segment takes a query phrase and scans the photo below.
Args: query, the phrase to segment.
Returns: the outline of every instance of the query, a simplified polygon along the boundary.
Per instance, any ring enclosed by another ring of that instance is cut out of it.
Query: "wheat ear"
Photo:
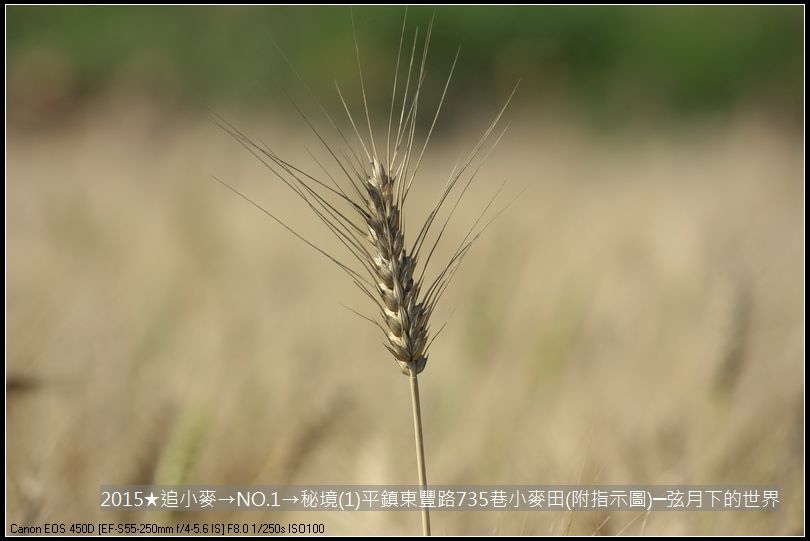
[[[350,309],[354,313],[378,327],[385,337],[385,345],[403,374],[409,377],[419,482],[422,489],[427,489],[427,482],[418,377],[427,364],[429,347],[444,326],[430,338],[429,322],[433,311],[472,245],[509,204],[482,225],[482,220],[503,188],[502,183],[470,227],[451,257],[427,286],[423,287],[427,267],[455,210],[491,151],[498,143],[506,130],[502,131],[477,163],[511,99],[517,86],[470,153],[453,168],[443,188],[410,247],[406,246],[403,223],[403,208],[445,99],[458,57],[457,52],[423,145],[417,154],[414,148],[418,109],[433,21],[429,24],[419,60],[416,55],[418,28],[414,34],[402,95],[397,102],[400,66],[407,16],[406,10],[396,65],[384,157],[377,150],[369,114],[356,35],[355,46],[369,140],[362,136],[338,85],[337,91],[361,151],[357,151],[319,101],[320,110],[346,146],[348,151],[338,151],[331,146],[293,99],[287,96],[337,166],[337,176],[344,176],[348,181],[341,184],[317,158],[313,158],[330,182],[322,180],[285,160],[266,146],[258,144],[218,114],[211,112],[214,121],[260,161],[304,202],[346,249],[361,270],[356,269],[305,238],[279,218],[231,185],[215,177],[217,181],[253,205],[340,268],[378,309],[379,319],[372,318]],[[455,200],[433,241],[426,241],[440,212],[452,196]],[[427,508],[422,507],[422,534],[430,535],[430,516]],[[282,56],[296,76],[301,79],[279,48]],[[413,70],[415,58],[418,64],[417,74]],[[424,262],[416,263],[425,252]],[[454,190],[461,180],[462,189]]]

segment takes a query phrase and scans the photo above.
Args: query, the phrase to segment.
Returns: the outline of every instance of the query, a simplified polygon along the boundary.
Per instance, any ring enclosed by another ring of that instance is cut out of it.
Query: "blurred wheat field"
[[[450,318],[421,379],[429,480],[441,484],[778,484],[783,507],[774,513],[659,513],[643,517],[630,513],[435,513],[433,523],[437,534],[618,534],[801,534],[804,520],[803,445],[803,151],[801,134],[752,111],[678,130],[632,129],[617,136],[597,133],[542,111],[514,112],[510,133],[490,158],[440,248],[448,255],[504,177],[512,191],[528,189],[475,246],[441,304],[437,322]],[[392,484],[413,482],[414,466],[407,385],[372,328],[339,305],[370,309],[343,274],[272,221],[210,180],[213,174],[233,184],[323,246],[338,248],[294,196],[204,116],[182,116],[138,100],[103,101],[52,130],[7,129],[7,524],[114,520],[159,521],[173,518],[154,514],[101,514],[97,508],[100,484]],[[405,223],[411,234],[463,149],[472,146],[487,122],[476,118],[438,135],[430,146]],[[295,163],[310,164],[311,136],[284,114],[232,114],[230,118]],[[306,514],[305,519],[325,522],[328,534],[393,534],[417,532],[415,513]],[[283,518],[246,512],[240,515],[182,515],[182,519],[257,522]]]

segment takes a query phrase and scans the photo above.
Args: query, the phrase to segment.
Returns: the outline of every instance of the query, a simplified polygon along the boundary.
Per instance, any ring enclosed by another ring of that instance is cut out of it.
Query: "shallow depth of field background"
[[[423,137],[457,46],[462,45],[461,61],[405,215],[410,238],[459,156],[471,149],[518,79],[523,82],[505,118],[512,125],[462,202],[435,257],[445,260],[495,189],[507,178],[503,202],[527,189],[474,247],[435,316],[434,330],[449,318],[421,380],[429,481],[445,484],[766,484],[780,487],[782,507],[775,513],[435,513],[435,533],[798,534],[803,528],[803,8],[445,8],[437,11],[420,132]],[[99,484],[404,484],[416,482],[408,387],[373,328],[340,304],[371,313],[371,307],[340,271],[210,177],[232,183],[308,237],[338,254],[338,247],[300,201],[205,115],[211,108],[304,169],[318,171],[306,149],[325,155],[280,88],[285,88],[329,134],[308,91],[282,61],[273,40],[344,127],[332,81],[337,78],[358,115],[361,105],[348,8],[7,8],[6,315],[7,525],[63,522],[285,521],[294,517],[254,513],[197,516],[98,512]],[[403,9],[361,8],[355,15],[375,126],[384,131]],[[296,517],[325,523],[329,534],[417,533],[417,513],[347,513]],[[407,30],[423,32],[431,10],[411,10]]]

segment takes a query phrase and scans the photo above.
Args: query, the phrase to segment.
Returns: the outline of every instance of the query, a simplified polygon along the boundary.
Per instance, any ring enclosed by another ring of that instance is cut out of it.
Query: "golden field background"
[[[804,517],[803,153],[801,132],[753,109],[672,129],[641,125],[608,135],[567,119],[565,111],[519,107],[506,114],[513,125],[454,216],[447,238],[458,241],[501,180],[509,178],[504,199],[527,189],[479,241],[440,306],[433,329],[450,317],[421,378],[429,481],[444,484],[766,484],[780,487],[782,506],[776,513],[745,513],[433,513],[434,534],[802,534]],[[373,329],[339,304],[370,312],[370,307],[339,270],[210,178],[213,174],[235,185],[320,244],[339,251],[301,202],[203,114],[179,114],[147,100],[119,96],[96,102],[48,129],[8,125],[6,197],[7,525],[61,522],[287,521],[293,516],[112,514],[98,512],[99,484],[136,484],[411,484],[416,478],[408,387]],[[405,220],[411,234],[463,149],[473,146],[498,104],[438,134],[430,147]],[[225,110],[223,114],[297,164],[313,164],[304,149],[317,146],[289,112]],[[324,522],[328,534],[411,534],[419,531],[417,513],[301,514],[303,520]],[[455,245],[447,241],[437,262]]]

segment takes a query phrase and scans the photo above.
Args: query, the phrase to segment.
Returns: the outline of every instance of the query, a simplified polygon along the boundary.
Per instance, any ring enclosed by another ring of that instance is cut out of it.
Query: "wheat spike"
[[[376,279],[376,290],[383,304],[382,316],[386,325],[387,348],[392,354],[404,375],[408,375],[412,372],[421,373],[427,362],[426,347],[427,343],[429,310],[419,299],[421,283],[414,280],[413,276],[416,260],[406,252],[403,233],[401,229],[400,210],[394,196],[396,181],[386,171],[382,164],[375,158],[372,163],[372,172],[364,184],[368,194],[365,218],[369,233],[368,239],[376,250],[371,261]]]
[[[397,57],[384,153],[379,152],[373,133],[353,16],[352,25],[368,139],[363,136],[339,85],[335,83],[338,95],[360,150],[356,149],[319,101],[318,106],[347,149],[335,150],[294,100],[287,96],[310,129],[348,183],[341,183],[314,155],[310,154],[329,182],[286,161],[264,144],[260,145],[216,113],[212,113],[213,120],[256,157],[309,207],[315,215],[339,241],[362,270],[358,270],[305,238],[273,214],[231,185],[219,179],[215,179],[259,209],[340,268],[379,310],[379,317],[375,319],[349,308],[355,314],[377,326],[385,337],[385,345],[400,369],[410,380],[416,451],[420,486],[427,487],[419,392],[417,377],[426,367],[429,349],[438,332],[430,338],[429,322],[433,311],[471,247],[489,225],[508,205],[481,226],[482,219],[500,193],[503,183],[471,226],[451,257],[432,280],[425,285],[426,269],[453,214],[491,151],[499,142],[505,131],[501,131],[479,161],[475,163],[488,143],[517,87],[513,91],[471,152],[453,168],[435,204],[426,217],[410,247],[406,243],[403,220],[403,209],[440,113],[459,55],[457,51],[422,147],[415,152],[416,129],[433,21],[428,26],[419,58],[416,53],[420,30],[415,30],[401,96],[398,101],[400,68],[407,17],[406,9]],[[427,241],[432,227],[453,193],[455,200],[433,241]],[[430,535],[430,520],[427,508],[422,510],[423,534]],[[279,51],[295,76],[303,82],[283,53]],[[421,252],[429,247],[424,262],[418,262]],[[453,190],[463,178],[461,190]]]

